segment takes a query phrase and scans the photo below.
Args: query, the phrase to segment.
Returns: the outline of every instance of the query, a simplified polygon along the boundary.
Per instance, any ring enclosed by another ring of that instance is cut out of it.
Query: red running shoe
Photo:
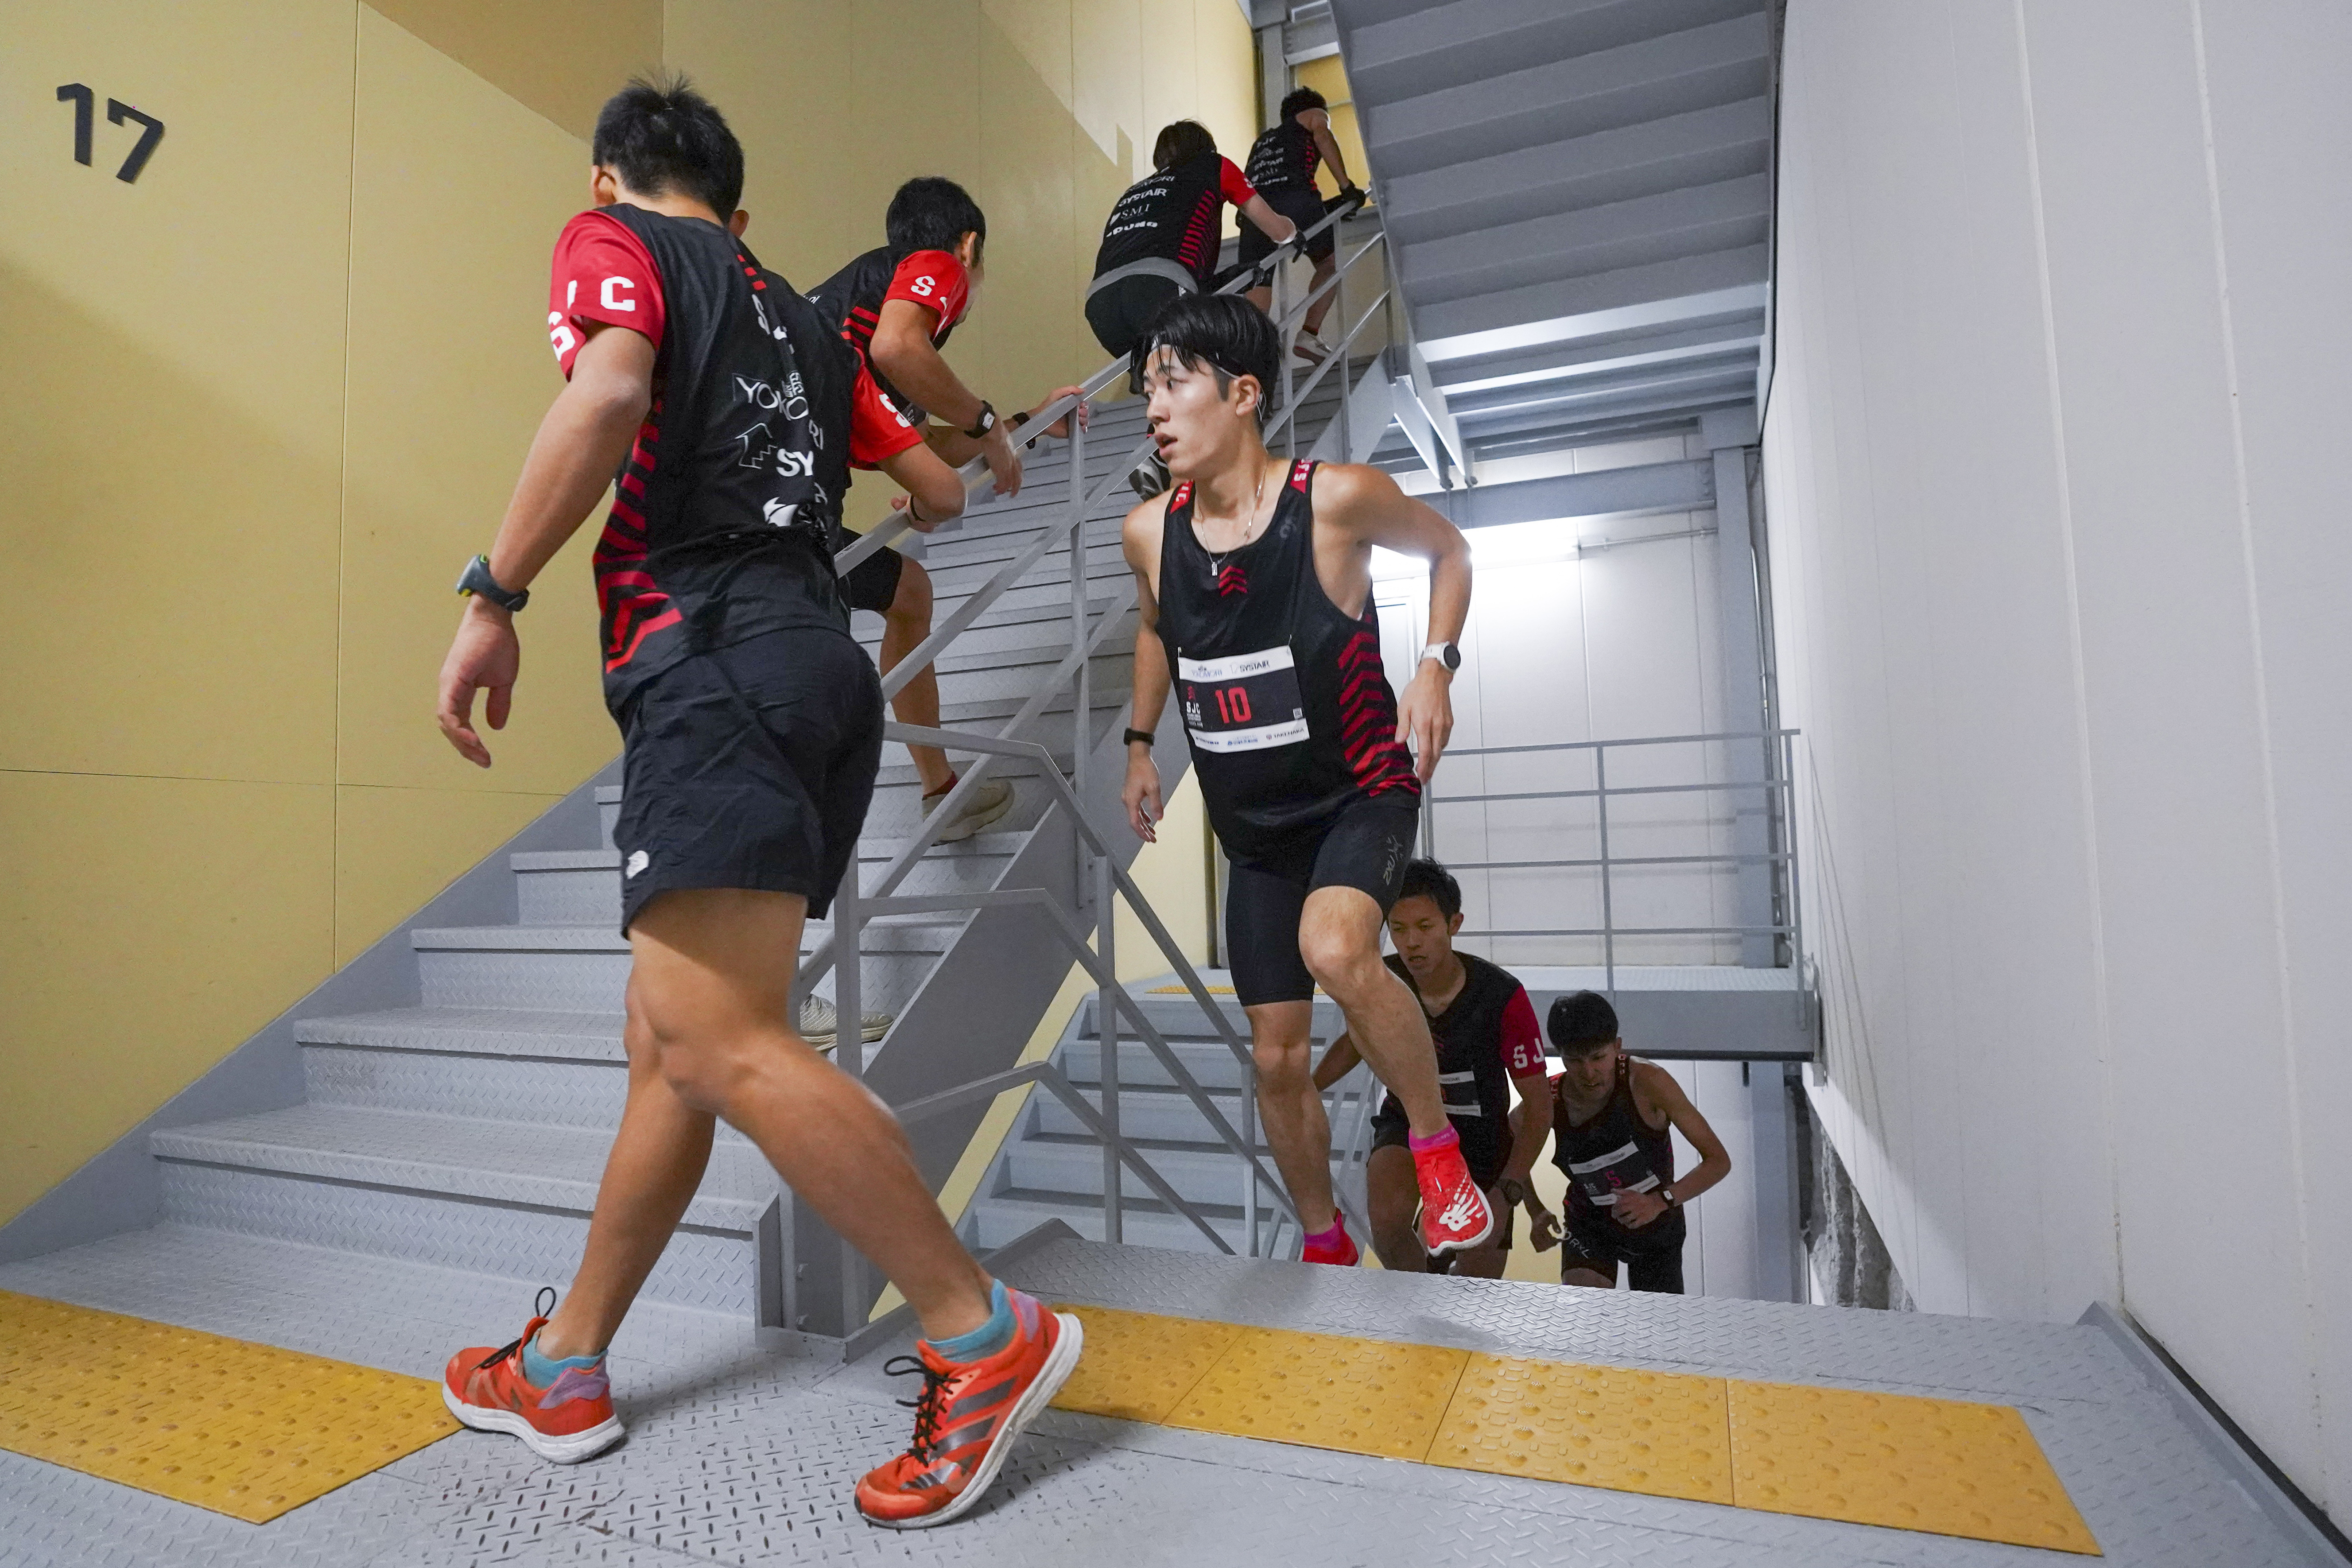
[[[541,1458],[561,1464],[578,1463],[604,1451],[625,1435],[611,1404],[608,1379],[601,1364],[593,1369],[566,1368],[549,1388],[531,1386],[523,1374],[522,1349],[545,1323],[551,1299],[536,1311],[520,1338],[501,1348],[473,1347],[459,1351],[446,1366],[443,1394],[445,1404],[453,1416],[468,1428],[516,1435]],[[552,1298],[553,1289],[541,1289],[541,1298]]]
[[[1309,1236],[1302,1247],[1301,1261],[1306,1263],[1329,1265],[1347,1268],[1356,1267],[1360,1261],[1360,1250],[1347,1231],[1344,1214],[1335,1213],[1332,1230],[1337,1232],[1339,1239],[1337,1245],[1318,1245],[1316,1237]]]
[[[894,1358],[883,1370],[893,1375],[922,1374],[924,1390],[911,1405],[916,1411],[913,1439],[908,1449],[867,1474],[856,1487],[856,1504],[869,1522],[895,1529],[928,1528],[953,1521],[976,1504],[1000,1471],[1018,1435],[1051,1400],[1077,1364],[1083,1343],[1083,1326],[1075,1315],[1048,1313],[1032,1296],[1006,1287],[1016,1324],[1012,1342],[994,1355],[968,1363],[949,1363],[927,1342],[918,1342],[917,1356]]]
[[[1420,1226],[1426,1249],[1433,1254],[1458,1252],[1481,1246],[1493,1232],[1494,1219],[1489,1205],[1469,1173],[1456,1137],[1439,1146],[1413,1152],[1421,1200]]]

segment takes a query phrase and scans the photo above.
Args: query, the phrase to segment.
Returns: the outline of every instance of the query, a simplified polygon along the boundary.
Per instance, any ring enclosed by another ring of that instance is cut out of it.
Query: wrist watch
[[[984,438],[993,430],[997,423],[997,416],[991,404],[984,399],[982,404],[981,411],[973,425],[963,431],[966,436],[974,439]]]
[[[462,596],[476,595],[511,613],[524,609],[530,596],[529,589],[508,591],[499,585],[490,571],[487,554],[477,556],[468,562],[456,586],[457,593]]]
[[[1449,671],[1458,670],[1461,663],[1461,655],[1457,645],[1451,641],[1430,643],[1421,650],[1420,658],[1423,660],[1437,659]]]
[[[1526,1203],[1528,1194],[1526,1186],[1517,1179],[1504,1178],[1496,1183],[1496,1189],[1509,1205],[1515,1207],[1522,1205]]]
[[[1132,728],[1129,728],[1124,731],[1123,744],[1143,743],[1148,747],[1152,746],[1155,737],[1152,731]]]
[[[1668,1208],[1679,1206],[1679,1202],[1670,1186],[1661,1186],[1657,1191],[1657,1194]]]

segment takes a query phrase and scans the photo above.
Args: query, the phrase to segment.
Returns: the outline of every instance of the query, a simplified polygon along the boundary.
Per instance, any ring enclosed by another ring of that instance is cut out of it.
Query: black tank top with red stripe
[[[1421,789],[1397,732],[1397,704],[1381,663],[1377,614],[1368,596],[1361,616],[1349,617],[1328,597],[1315,568],[1311,487],[1317,464],[1301,459],[1292,468],[1265,533],[1238,550],[1213,557],[1194,536],[1192,485],[1179,484],[1167,503],[1159,582],[1160,629],[1210,821],[1227,854],[1238,861],[1259,858],[1300,829],[1318,826],[1359,799],[1383,797],[1416,805]]]
[[[1633,1058],[1621,1054],[1612,1094],[1596,1115],[1581,1124],[1571,1121],[1563,1092],[1554,1089],[1554,1162],[1568,1178],[1567,1210],[1571,1220],[1588,1224],[1608,1216],[1619,1190],[1652,1192],[1674,1180],[1674,1162],[1671,1128],[1652,1128],[1642,1116],[1631,1085]],[[1678,1245],[1684,1217],[1679,1207],[1643,1229]]]

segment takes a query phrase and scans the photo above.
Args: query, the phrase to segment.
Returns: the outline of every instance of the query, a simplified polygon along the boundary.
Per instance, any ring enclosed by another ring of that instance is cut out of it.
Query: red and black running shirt
[[[1512,1079],[1544,1078],[1547,1072],[1541,1031],[1524,985],[1503,968],[1474,954],[1456,952],[1465,973],[1463,985],[1443,1011],[1429,1019],[1444,1109],[1460,1136],[1465,1158],[1474,1171],[1499,1170],[1508,1160],[1513,1143],[1509,1117]],[[1401,956],[1391,953],[1384,961],[1418,994],[1418,987]],[[1402,1120],[1402,1105],[1391,1094],[1384,1097],[1380,1115]],[[1550,1095],[1548,1079],[1540,1092]]]
[[[1107,223],[1095,267],[1095,277],[1148,258],[1173,260],[1192,271],[1202,290],[1208,289],[1217,269],[1224,204],[1241,207],[1257,194],[1231,160],[1211,152],[1158,173],[1129,187],[1114,206]]]
[[[1160,627],[1210,822],[1230,858],[1257,859],[1299,830],[1318,825],[1359,799],[1386,796],[1411,805],[1421,788],[1397,730],[1397,702],[1382,667],[1376,610],[1369,596],[1360,617],[1349,618],[1327,595],[1315,568],[1311,491],[1316,462],[1296,462],[1265,533],[1238,550],[1213,558],[1199,542],[1192,529],[1193,489],[1189,482],[1176,486],[1166,507],[1159,584]]]
[[[886,247],[864,253],[809,293],[810,301],[856,351],[863,374],[855,402],[851,458],[854,467],[870,468],[919,442],[929,415],[894,387],[871,362],[870,344],[885,302],[904,299],[931,313],[933,345],[943,346],[970,307],[970,275],[954,253],[936,249],[918,250],[898,258]]]
[[[847,625],[825,543],[845,492],[855,357],[787,281],[764,270],[735,237],[716,224],[616,205],[576,216],[555,245],[548,321],[554,351],[568,378],[591,322],[641,332],[656,346],[651,408],[617,474],[614,503],[593,557],[601,609],[606,700],[614,712],[635,687],[689,655],[792,626]]]
[[[1322,155],[1312,133],[1293,116],[1262,133],[1253,145],[1246,165],[1246,179],[1256,189],[1313,189]]]

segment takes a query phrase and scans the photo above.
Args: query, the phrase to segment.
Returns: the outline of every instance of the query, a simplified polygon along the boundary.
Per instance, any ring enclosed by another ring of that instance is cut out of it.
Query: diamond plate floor
[[[568,1469],[541,1464],[512,1440],[468,1433],[446,1439],[264,1526],[249,1526],[37,1462],[0,1453],[0,1565],[245,1564],[309,1568],[451,1564],[872,1563],[1159,1565],[1264,1559],[1301,1565],[1520,1563],[1751,1568],[2044,1564],[2076,1561],[2054,1553],[1328,1452],[1060,1412],[1045,1415],[985,1504],[954,1527],[899,1535],[866,1527],[848,1504],[856,1476],[906,1438],[905,1388],[879,1373],[887,1349],[850,1366],[781,1340],[764,1347],[740,1319],[649,1306],[634,1314],[614,1349],[614,1384],[632,1436],[608,1456]],[[1559,1289],[1549,1286],[1323,1269],[1064,1241],[1008,1270],[1014,1282],[1047,1297],[1160,1313],[1579,1361],[1995,1401],[2017,1405],[2116,1565],[2273,1568],[2303,1562],[2110,1343],[2094,1329]],[[432,1377],[457,1345],[502,1342],[527,1315],[531,1285],[201,1229],[167,1226],[0,1268],[0,1287]]]

